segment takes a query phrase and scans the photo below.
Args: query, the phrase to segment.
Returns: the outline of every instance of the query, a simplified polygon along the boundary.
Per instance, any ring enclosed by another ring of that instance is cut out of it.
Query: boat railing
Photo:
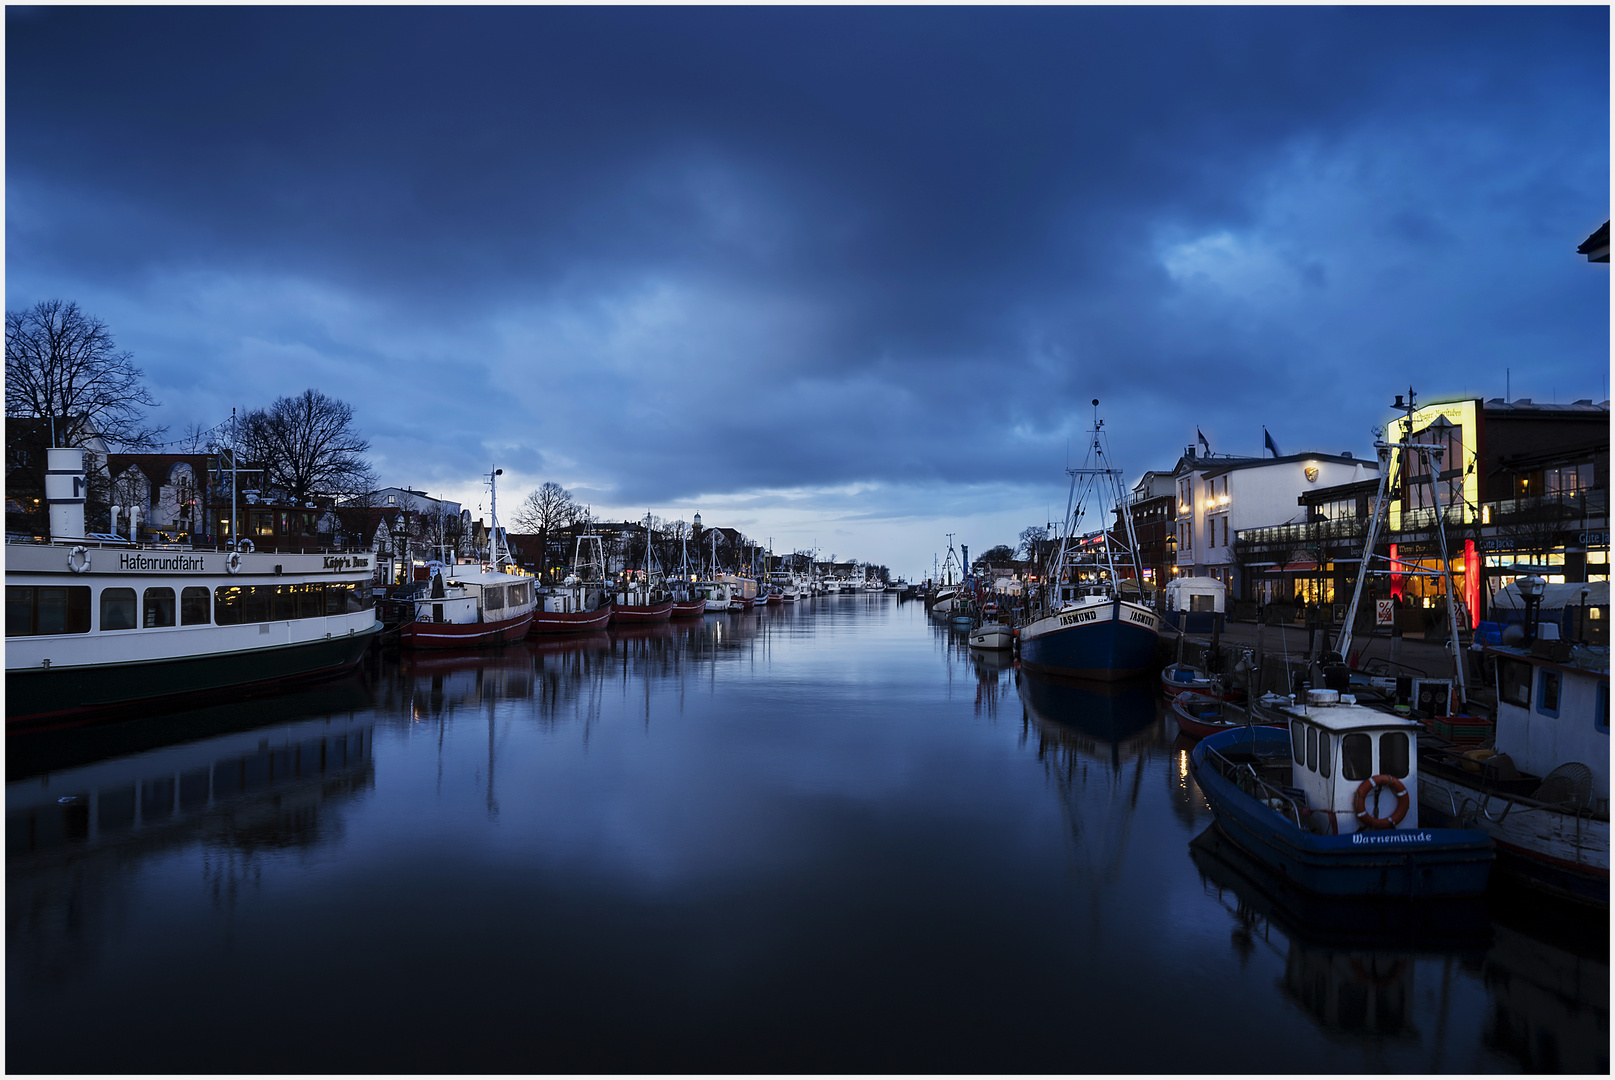
[[[1299,789],[1282,787],[1274,784],[1262,776],[1253,761],[1231,759],[1216,749],[1207,748],[1205,762],[1217,773],[1245,794],[1264,804],[1302,829],[1306,828],[1302,818],[1313,813],[1306,803],[1304,794]],[[1331,820],[1331,832],[1335,828]]]

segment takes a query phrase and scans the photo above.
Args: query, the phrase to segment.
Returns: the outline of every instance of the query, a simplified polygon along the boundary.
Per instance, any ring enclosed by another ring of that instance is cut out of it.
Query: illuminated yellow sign
[[[1407,414],[1397,415],[1386,424],[1387,441],[1439,446],[1445,451],[1434,466],[1440,502],[1450,521],[1475,522],[1479,511],[1481,475],[1478,459],[1479,416],[1482,403],[1479,399],[1467,399],[1455,402],[1430,404],[1413,412],[1410,424]],[[1390,469],[1390,488],[1393,493],[1389,509],[1389,528],[1401,530],[1404,507],[1412,511],[1433,507],[1429,473],[1415,453],[1403,450],[1393,456]],[[1406,484],[1403,472],[1411,466]],[[1453,509],[1454,502],[1461,502],[1461,508]]]

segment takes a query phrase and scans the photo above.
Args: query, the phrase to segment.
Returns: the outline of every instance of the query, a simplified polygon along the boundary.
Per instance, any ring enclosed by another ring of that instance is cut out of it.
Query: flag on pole
[[[1282,456],[1273,439],[1264,426],[1264,439],[1265,449],[1271,450],[1275,458]]]
[[[1205,448],[1207,454],[1210,455],[1212,451],[1206,438],[1197,426],[1197,434],[1198,440]]]

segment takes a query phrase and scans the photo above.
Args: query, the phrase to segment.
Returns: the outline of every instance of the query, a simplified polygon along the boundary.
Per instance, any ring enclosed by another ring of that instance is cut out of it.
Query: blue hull
[[[1221,733],[1205,738],[1190,755],[1195,777],[1227,837],[1255,860],[1304,889],[1320,895],[1344,897],[1423,898],[1475,896],[1485,892],[1493,860],[1493,844],[1480,830],[1427,828],[1362,832],[1326,837],[1307,832],[1241,790],[1206,763],[1208,752],[1233,748],[1289,753],[1289,732],[1256,727]]]
[[[1127,615],[1138,609],[1112,600],[1104,620],[1063,626],[1040,633],[1036,632],[1043,625],[1059,619],[1058,615],[1035,621],[1020,635],[1022,664],[1030,668],[1073,677],[1105,681],[1130,678],[1156,670],[1159,632],[1151,613],[1148,624],[1130,621]]]

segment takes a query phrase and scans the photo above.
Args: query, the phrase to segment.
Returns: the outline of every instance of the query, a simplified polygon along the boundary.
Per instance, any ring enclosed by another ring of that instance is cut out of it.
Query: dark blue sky
[[[1264,423],[1284,450],[1367,453],[1392,394],[1502,396],[1565,400],[1608,397],[1610,280],[1573,250],[1610,213],[1608,8],[101,8],[7,9],[7,308],[68,297],[106,320],[145,370],[172,431],[313,386],[353,402],[383,479],[483,504],[477,473],[504,467],[503,505],[553,479],[608,513],[702,516],[763,538],[925,571],[950,530],[981,551],[1064,504],[1063,466],[1100,397],[1119,464],[1131,474],[1170,466],[1200,428],[1219,452],[1259,453]]]

